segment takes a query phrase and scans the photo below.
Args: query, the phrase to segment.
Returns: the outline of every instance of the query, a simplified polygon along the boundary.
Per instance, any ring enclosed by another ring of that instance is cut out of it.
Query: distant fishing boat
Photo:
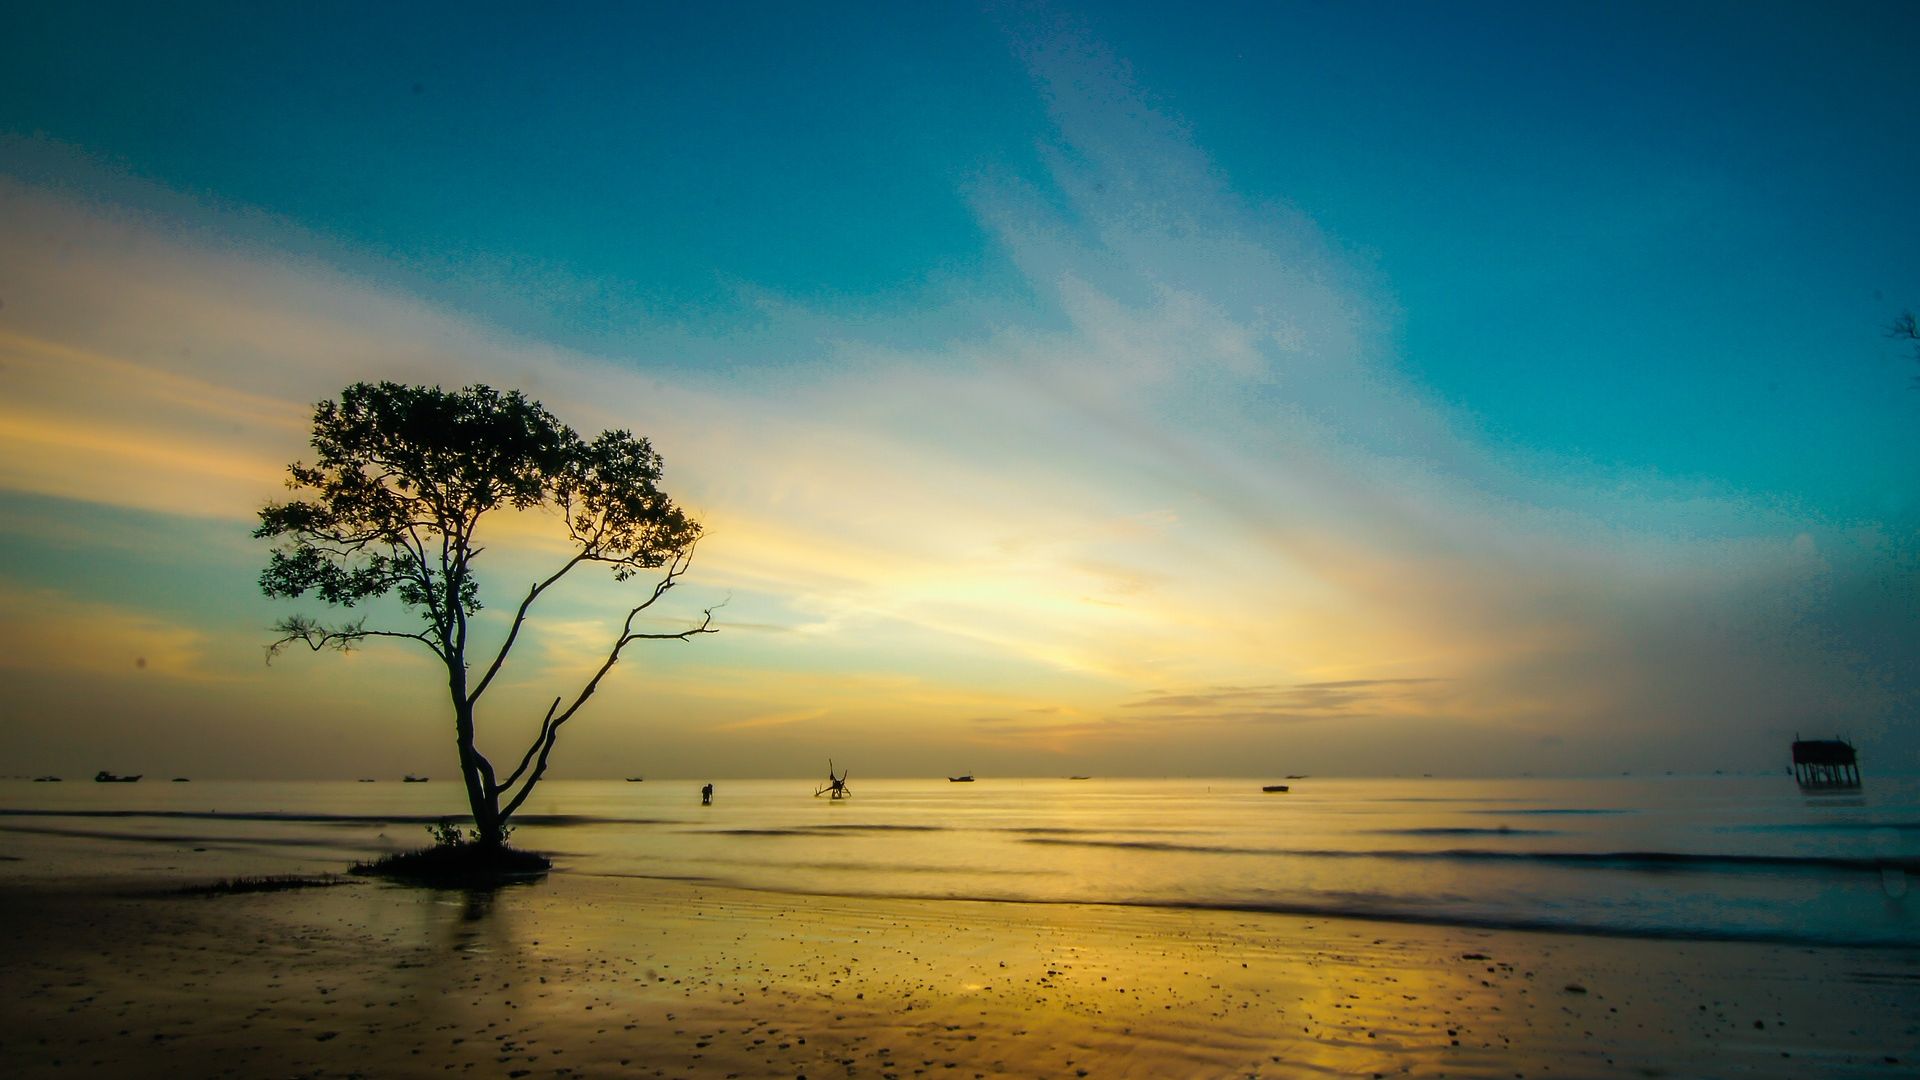
[[[1077,781],[1090,780],[1092,777],[1085,775],[1076,775],[1067,777],[1067,779]]]
[[[170,782],[179,783],[190,782],[190,778],[184,777],[174,777]]]
[[[121,776],[102,770],[97,773],[94,780],[101,783],[125,783],[138,782],[143,774],[137,774],[129,776]]]
[[[644,782],[644,777],[636,776],[625,777],[626,782],[635,783]]]
[[[62,777],[51,775],[45,775],[34,778],[34,782],[62,782]]]
[[[1262,787],[1262,792],[1275,793],[1285,793],[1289,791],[1289,785],[1267,785]]]
[[[429,778],[417,776],[410,774],[406,774],[403,778],[403,783],[421,783],[428,782]]]
[[[959,776],[954,776],[948,777],[950,782],[959,783],[968,783],[975,782],[975,777],[971,774],[964,774]]]

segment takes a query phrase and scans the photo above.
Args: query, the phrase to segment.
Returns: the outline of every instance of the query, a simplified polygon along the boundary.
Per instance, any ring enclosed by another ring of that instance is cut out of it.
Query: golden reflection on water
[[[1915,956],[1831,950],[1605,939],[1211,911],[1144,910],[1086,905],[887,901],[745,892],[701,886],[564,874],[485,895],[366,884],[221,899],[101,898],[33,913],[47,940],[0,975],[24,1021],[60,1045],[89,1047],[103,1074],[140,1068],[157,1031],[183,1073],[261,1075],[292,1063],[309,1072],[366,1071],[381,1075],[570,1070],[579,1075],[786,1076],[1411,1076],[1888,1075],[1887,1059],[1911,1061]]]

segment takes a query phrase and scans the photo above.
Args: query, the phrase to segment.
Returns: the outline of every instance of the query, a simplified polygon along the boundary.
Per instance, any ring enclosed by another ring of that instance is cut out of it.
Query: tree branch
[[[490,665],[480,680],[470,692],[468,699],[470,705],[476,703],[503,665],[524,623],[530,606],[542,593],[586,558],[585,551],[575,555],[548,578],[531,586],[529,592],[519,606],[512,621],[509,632]]]
[[[408,552],[415,571],[414,575],[425,597],[431,597],[434,593],[427,561],[425,542],[419,537],[418,528],[422,523],[409,520],[404,530],[409,542]],[[437,607],[427,603],[426,608],[437,632],[445,639],[449,638]]]
[[[691,640],[695,635],[719,632],[711,625],[713,608],[704,609],[702,622],[678,633],[646,634],[633,632],[633,623],[636,617],[672,588],[676,578],[685,572],[691,562],[692,544],[674,554],[663,577],[657,582],[648,598],[628,612],[620,634],[603,662],[565,710],[556,716],[550,708],[540,736],[529,750],[529,756],[537,752],[532,771],[501,813],[501,822],[506,821],[525,800],[543,775],[560,728],[592,697],[601,681],[616,663],[625,647],[636,640]]]
[[[535,754],[549,737],[549,733],[555,713],[559,706],[562,698],[557,696],[550,706],[542,723],[540,733],[526,751],[520,763],[504,782],[495,789],[495,794],[510,788],[526,770],[533,759]]]
[[[445,615],[446,623],[444,635],[447,640],[449,655],[464,658],[466,643],[466,628],[465,611],[461,595],[464,576],[458,572],[458,560],[453,555],[455,540],[442,515],[440,534],[440,563],[442,571],[442,587],[446,609]]]
[[[368,638],[393,638],[420,641],[444,661],[445,655],[437,642],[424,634],[365,629],[359,621],[336,628],[328,628],[305,616],[290,616],[273,627],[283,636],[266,645],[266,657],[268,664],[283,649],[296,642],[305,644],[314,652],[329,648],[344,652],[350,651],[355,643]]]

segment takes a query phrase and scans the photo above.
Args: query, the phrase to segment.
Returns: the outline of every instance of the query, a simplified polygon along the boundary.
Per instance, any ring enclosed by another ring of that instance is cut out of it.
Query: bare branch
[[[526,770],[533,759],[535,754],[549,738],[555,714],[563,698],[557,696],[550,706],[542,723],[540,733],[529,747],[518,765],[503,784],[495,788],[496,794],[509,788],[517,781]]]
[[[304,644],[316,652],[326,649],[348,652],[359,642],[369,638],[393,638],[419,641],[443,659],[445,655],[438,643],[424,634],[365,629],[362,620],[330,628],[304,616],[291,616],[272,627],[282,636],[266,645],[266,659],[268,664],[285,648],[296,643]]]
[[[501,813],[501,821],[508,819],[525,800],[543,775],[559,730],[596,692],[599,684],[616,663],[627,646],[637,640],[690,640],[696,635],[719,632],[712,624],[713,607],[706,609],[699,624],[675,633],[636,633],[633,629],[634,620],[668,591],[691,563],[692,544],[672,557],[663,576],[646,599],[627,613],[621,632],[603,662],[563,712],[556,716],[549,710],[549,721],[543,722],[541,735],[535,744],[538,750],[534,765],[521,787]]]
[[[409,520],[405,525],[406,548],[410,556],[414,571],[413,576],[420,588],[422,596],[431,596],[433,589],[427,561],[425,543],[419,535],[419,529],[424,523]],[[437,606],[427,605],[426,610],[435,629],[444,639],[449,637]]]
[[[533,585],[517,609],[506,637],[483,676],[470,692],[468,698],[470,704],[477,702],[501,668],[525,622],[527,612],[533,603],[545,590],[586,559],[585,551],[575,555],[549,577]]]
[[[672,633],[625,633],[621,640],[621,644],[641,640],[671,640],[690,641],[694,635],[712,633],[718,633],[718,628],[711,627],[713,611],[723,605],[716,605],[712,608],[704,609],[702,622],[685,630]]]

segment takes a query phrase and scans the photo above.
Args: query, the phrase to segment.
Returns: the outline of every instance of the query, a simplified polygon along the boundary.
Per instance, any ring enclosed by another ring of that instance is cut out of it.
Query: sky
[[[1793,735],[1853,738],[1868,772],[1920,772],[1920,365],[1885,328],[1920,299],[1913,4],[891,4],[283,6],[24,4],[0,39],[0,746],[5,771],[299,778],[445,773],[453,764],[450,713],[430,655],[403,642],[264,661],[275,619],[324,607],[261,597],[255,516],[306,452],[313,406],[360,379],[521,388],[582,432],[628,427],[663,453],[666,489],[706,526],[694,566],[651,627],[680,628],[716,603],[719,634],[631,650],[555,751],[552,776],[814,776],[830,757],[870,775],[1476,775],[1781,770]],[[582,573],[543,604],[480,719],[482,749],[516,760],[550,699],[579,683],[643,585]],[[564,553],[552,519],[501,517],[481,563],[485,632]]]

